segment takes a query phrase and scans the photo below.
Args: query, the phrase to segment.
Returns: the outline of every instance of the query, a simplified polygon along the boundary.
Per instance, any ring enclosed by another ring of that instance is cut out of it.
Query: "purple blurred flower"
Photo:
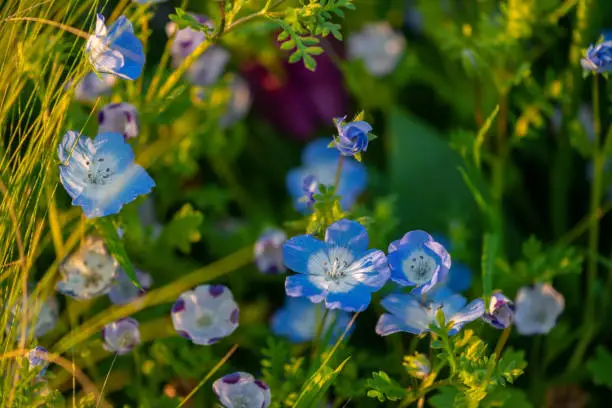
[[[271,395],[269,387],[262,380],[256,380],[251,374],[244,372],[234,372],[223,377],[217,380],[213,383],[213,391],[217,394],[222,405],[227,408],[266,408],[270,405],[271,399]]]
[[[286,240],[287,237],[284,231],[274,228],[269,228],[260,235],[255,244],[254,251],[255,262],[261,273],[268,274],[283,274],[287,269],[284,267],[282,246]]]
[[[492,326],[498,329],[504,329],[508,327],[513,323],[514,319],[515,308],[514,303],[500,292],[496,292],[491,295],[488,311],[481,318]]]
[[[127,304],[141,295],[145,293],[135,286],[124,271],[120,268],[118,277],[115,284],[114,284],[107,295],[113,304]],[[152,284],[152,277],[147,273],[136,269],[135,272],[138,280],[144,291],[148,290]]]
[[[128,103],[112,103],[103,107],[101,111],[98,114],[98,122],[99,126],[98,131],[99,134],[107,132],[118,133],[123,135],[125,140],[138,136],[139,130],[138,114],[135,106]]]
[[[134,318],[124,318],[106,325],[102,330],[102,336],[104,343],[103,347],[107,350],[121,355],[127,353],[133,349],[136,345],[140,343],[139,323]]]
[[[40,370],[37,376],[40,377],[44,376],[48,365],[48,361],[40,356],[43,355],[47,355],[48,353],[46,349],[40,346],[37,346],[29,351],[28,353],[29,369],[32,370],[37,368]]]

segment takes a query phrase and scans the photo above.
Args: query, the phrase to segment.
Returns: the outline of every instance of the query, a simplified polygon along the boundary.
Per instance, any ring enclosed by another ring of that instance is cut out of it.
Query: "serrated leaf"
[[[380,371],[372,373],[372,379],[367,379],[367,387],[371,389],[367,392],[367,396],[371,398],[377,398],[381,403],[387,400],[392,401],[397,401],[403,398],[406,394],[406,392],[395,380],[391,379],[387,373],[383,371]]]
[[[596,354],[588,360],[586,366],[588,370],[593,378],[593,382],[597,385],[607,386],[605,387],[612,389],[612,353],[602,346],[598,346],[596,350]]]
[[[96,219],[96,227],[101,236],[108,251],[117,261],[131,281],[137,288],[142,289],[137,277],[136,276],[134,268],[129,258],[123,242],[119,236],[117,228],[109,217],[105,217]]]
[[[185,204],[174,216],[172,220],[165,226],[159,238],[161,242],[170,247],[179,249],[182,253],[189,253],[190,249],[192,243],[197,242],[201,239],[200,228],[204,218],[202,213],[193,209],[190,204]]]

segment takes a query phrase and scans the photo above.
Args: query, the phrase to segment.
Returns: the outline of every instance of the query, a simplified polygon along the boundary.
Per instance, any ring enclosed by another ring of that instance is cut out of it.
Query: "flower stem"
[[[312,353],[311,358],[312,356],[313,360],[317,353],[319,345],[321,341],[321,336],[322,336],[325,323],[329,315],[329,309],[325,308],[322,318],[319,323],[314,338],[313,336]]]
[[[497,360],[499,360],[502,351],[509,337],[510,333],[512,329],[512,325],[511,325],[506,328],[503,331],[498,340],[498,342],[494,351]]]
[[[342,169],[344,161],[344,157],[342,154],[339,159],[337,168],[334,180],[334,191],[337,195],[337,193],[339,186]]]
[[[451,373],[450,374],[451,378],[453,376],[456,371],[456,363],[454,351],[451,347],[449,338],[448,333],[445,333],[443,337],[442,338],[444,345],[447,350],[448,354],[448,359]]]
[[[50,20],[41,18],[33,17],[13,17],[2,20],[2,22],[28,21],[36,22],[44,24],[55,27],[85,39],[88,39],[90,34],[82,30],[60,23]]]

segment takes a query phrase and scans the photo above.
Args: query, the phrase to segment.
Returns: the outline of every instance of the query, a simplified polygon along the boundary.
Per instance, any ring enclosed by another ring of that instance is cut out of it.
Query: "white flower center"
[[[336,247],[329,250],[327,254],[327,260],[323,260],[323,267],[325,275],[330,279],[336,281],[345,277],[347,270],[354,260],[353,255],[345,248]]]
[[[118,336],[117,343],[118,347],[123,349],[129,347],[134,343],[134,339],[132,333],[128,331],[125,331]]]
[[[437,265],[435,260],[422,250],[419,250],[412,252],[408,258],[404,260],[402,267],[404,272],[409,280],[417,284],[423,284],[429,282],[433,276]]]
[[[198,327],[202,328],[206,328],[211,326],[214,322],[214,317],[211,312],[206,311],[202,311],[197,317],[195,322]]]
[[[249,397],[243,394],[239,394],[231,398],[231,401],[234,408],[250,408],[251,406],[251,401]]]
[[[113,181],[113,177],[112,177],[115,173],[112,167],[112,161],[108,158],[103,156],[101,157],[94,157],[91,162],[86,160],[86,165],[88,165],[87,178],[85,181],[93,185],[107,185]]]

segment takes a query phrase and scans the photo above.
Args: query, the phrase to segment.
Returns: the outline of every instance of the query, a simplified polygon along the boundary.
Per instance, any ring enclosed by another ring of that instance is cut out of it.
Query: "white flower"
[[[394,31],[388,22],[379,22],[365,25],[361,31],[351,34],[347,40],[347,51],[349,59],[361,59],[365,65],[366,69],[374,76],[383,76],[393,71],[405,49],[405,38],[401,34]]]
[[[519,291],[515,303],[516,310],[515,317],[515,325],[519,333],[525,335],[546,334],[550,332],[555,325],[558,317],[564,309],[564,297],[550,285],[540,283],[534,286],[523,287]]]
[[[134,105],[127,103],[112,103],[103,107],[101,111],[98,114],[98,125],[99,123],[98,133],[110,132],[122,134],[125,140],[135,138],[139,132],[138,113]]]

